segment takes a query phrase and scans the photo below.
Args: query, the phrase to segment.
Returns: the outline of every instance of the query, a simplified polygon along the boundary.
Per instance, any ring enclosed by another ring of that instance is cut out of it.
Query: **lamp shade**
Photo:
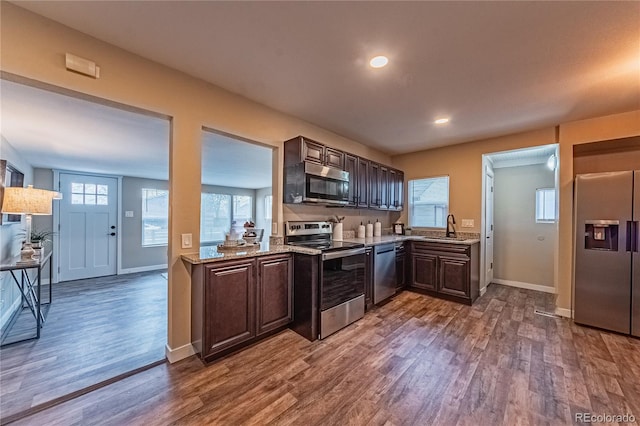
[[[4,187],[4,196],[2,204],[2,213],[11,214],[52,215],[52,201],[57,192],[40,189],[35,189],[30,184],[27,188],[19,187]]]

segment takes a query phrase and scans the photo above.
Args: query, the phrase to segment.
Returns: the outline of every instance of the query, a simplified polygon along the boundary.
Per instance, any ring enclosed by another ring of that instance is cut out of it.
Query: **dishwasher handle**
[[[393,245],[377,246],[375,248],[375,254],[377,255],[395,251],[395,245],[391,244]]]

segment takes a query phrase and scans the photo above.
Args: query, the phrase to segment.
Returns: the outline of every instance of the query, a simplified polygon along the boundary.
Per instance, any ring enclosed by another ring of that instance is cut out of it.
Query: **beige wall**
[[[543,164],[526,166],[499,168],[494,169],[494,278],[548,287],[553,291],[554,281],[554,255],[557,227],[557,223],[535,223],[535,191],[540,188],[553,188],[555,184],[555,173]]]
[[[168,345],[171,349],[182,348],[186,351],[190,340],[190,280],[188,268],[180,259],[180,254],[192,251],[180,249],[180,233],[193,233],[194,245],[198,246],[200,194],[190,189],[200,186],[202,126],[232,134],[276,148],[277,156],[274,160],[274,200],[281,200],[282,171],[282,141],[301,134],[382,163],[391,162],[387,155],[298,119],[281,113],[196,79],[90,37],[3,1],[1,6],[1,67],[4,78],[22,81],[32,78],[31,84],[45,83],[87,95],[154,112],[171,118],[170,164],[170,195],[169,286],[169,326]],[[67,52],[94,60],[101,68],[101,78],[97,80],[66,71],[63,56]],[[276,218],[282,230],[282,206],[276,204]]]
[[[440,148],[392,157],[394,166],[404,171],[406,180],[446,174],[450,175],[450,211],[455,214],[457,219],[475,219],[474,232],[481,232],[482,201],[482,154],[522,148],[559,142],[559,192],[558,255],[555,261],[555,283],[558,295],[556,302],[558,312],[564,315],[570,315],[572,306],[573,220],[572,202],[573,198],[573,145],[640,135],[640,110],[560,124],[558,140],[556,140],[554,128],[543,129]],[[406,223],[406,215],[401,219]]]

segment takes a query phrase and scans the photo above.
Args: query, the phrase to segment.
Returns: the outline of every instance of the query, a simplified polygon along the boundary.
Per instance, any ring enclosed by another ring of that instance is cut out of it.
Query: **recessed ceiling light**
[[[376,68],[381,68],[387,65],[388,63],[388,58],[385,56],[376,56],[371,59],[369,63],[371,67]]]
[[[433,122],[436,124],[445,124],[449,122],[451,120],[448,118],[439,118],[441,119],[437,119]]]

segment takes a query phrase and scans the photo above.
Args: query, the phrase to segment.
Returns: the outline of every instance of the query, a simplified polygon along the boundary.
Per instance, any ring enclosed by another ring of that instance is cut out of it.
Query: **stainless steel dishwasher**
[[[374,247],[374,253],[373,300],[375,305],[387,299],[395,294],[396,290],[395,251],[395,243],[379,245]]]

